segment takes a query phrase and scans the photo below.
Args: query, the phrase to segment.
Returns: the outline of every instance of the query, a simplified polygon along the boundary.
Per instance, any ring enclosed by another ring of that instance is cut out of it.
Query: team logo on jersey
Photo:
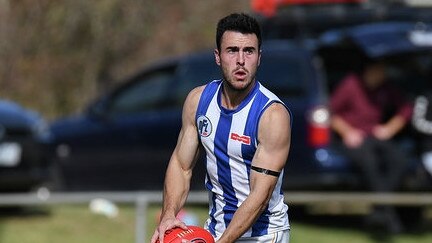
[[[212,130],[212,125],[210,121],[206,116],[202,115],[201,115],[197,118],[197,122],[198,130],[199,134],[203,137],[207,137],[211,134]]]
[[[237,141],[238,141],[244,144],[249,145],[251,144],[251,140],[250,136],[240,135],[236,133],[231,133],[230,135],[230,139]]]

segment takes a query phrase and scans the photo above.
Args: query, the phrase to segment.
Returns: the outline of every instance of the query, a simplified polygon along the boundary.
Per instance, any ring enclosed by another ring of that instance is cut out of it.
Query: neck
[[[227,82],[223,82],[223,86],[221,103],[222,101],[222,106],[226,108],[226,109],[233,110],[237,108],[247,96],[251,91],[255,85],[255,82],[251,82],[249,86],[244,89],[240,90],[233,89],[230,85],[227,84]]]

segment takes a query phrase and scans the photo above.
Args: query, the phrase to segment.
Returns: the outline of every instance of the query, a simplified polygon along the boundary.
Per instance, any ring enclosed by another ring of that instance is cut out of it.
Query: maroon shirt
[[[399,114],[408,121],[410,120],[412,112],[412,104],[405,99],[401,92],[388,82],[374,90],[368,90],[361,81],[357,75],[349,75],[342,81],[333,93],[330,99],[330,107],[332,114],[336,114],[352,126],[362,130],[366,133],[370,134],[374,126],[385,122],[394,115]]]

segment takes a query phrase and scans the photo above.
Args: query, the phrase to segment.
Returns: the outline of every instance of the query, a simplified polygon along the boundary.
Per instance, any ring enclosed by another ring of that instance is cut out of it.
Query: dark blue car
[[[144,69],[111,92],[99,98],[81,114],[56,120],[50,126],[53,137],[53,148],[55,152],[55,162],[62,176],[62,185],[65,190],[159,190],[163,188],[164,173],[180,129],[182,105],[188,92],[194,87],[221,78],[219,67],[215,64],[213,52],[209,50],[156,63]],[[267,87],[272,90],[291,108],[293,115],[292,146],[286,170],[284,189],[300,189],[339,185],[347,180],[351,180],[349,163],[334,150],[330,149],[329,113],[326,107],[326,86],[319,60],[308,50],[287,41],[269,41],[263,45],[263,54],[257,78]],[[204,189],[204,170],[203,163],[198,163],[192,182],[192,190]]]
[[[36,112],[25,108],[14,102],[7,100],[0,100],[0,192],[23,192],[32,190],[46,184],[51,178],[50,167],[47,147],[50,137],[48,127],[44,119]]]
[[[420,73],[419,70],[430,71],[432,44],[429,24],[416,22],[380,22],[328,30],[313,40],[309,39],[295,43],[290,40],[268,40],[264,43],[262,61],[258,73],[258,80],[275,93],[289,106],[293,114],[292,143],[284,181],[284,190],[326,189],[347,190],[361,190],[363,184],[359,175],[343,155],[329,127],[330,113],[326,105],[328,96],[339,80],[365,57],[370,58],[388,58],[393,61],[389,73],[395,82],[399,82],[412,98],[425,89],[432,78],[430,72]],[[222,77],[211,50],[155,63],[144,69],[111,92],[99,98],[83,113],[72,117],[60,119],[51,124],[51,131],[54,137],[55,163],[62,175],[64,188],[70,190],[124,190],[161,189],[168,160],[175,145],[180,126],[182,105],[187,93],[194,87]],[[410,162],[407,166],[407,174],[403,182],[403,189],[416,190],[424,187],[422,178],[427,177],[422,170],[415,133],[408,128],[401,138],[401,146],[410,154]],[[201,162],[197,164],[191,188],[195,190],[203,189],[204,168]]]

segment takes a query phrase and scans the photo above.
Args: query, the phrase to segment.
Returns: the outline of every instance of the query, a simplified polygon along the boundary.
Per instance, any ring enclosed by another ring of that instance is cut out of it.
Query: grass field
[[[119,216],[112,218],[91,213],[86,205],[57,205],[50,207],[27,208],[19,210],[0,210],[0,243],[7,243],[115,243],[131,243],[135,242],[135,207],[130,205],[120,205]],[[363,228],[360,217],[322,216],[299,220],[292,219],[291,243],[316,243],[333,243],[338,242],[359,243],[380,242],[384,241],[375,239]],[[432,243],[432,228],[421,234],[403,234],[387,238],[384,242],[407,243]],[[194,206],[186,209],[189,214],[195,216],[201,224],[206,217],[207,211],[206,206]],[[148,222],[147,236],[150,237],[153,230],[159,209],[158,204],[150,207]]]

